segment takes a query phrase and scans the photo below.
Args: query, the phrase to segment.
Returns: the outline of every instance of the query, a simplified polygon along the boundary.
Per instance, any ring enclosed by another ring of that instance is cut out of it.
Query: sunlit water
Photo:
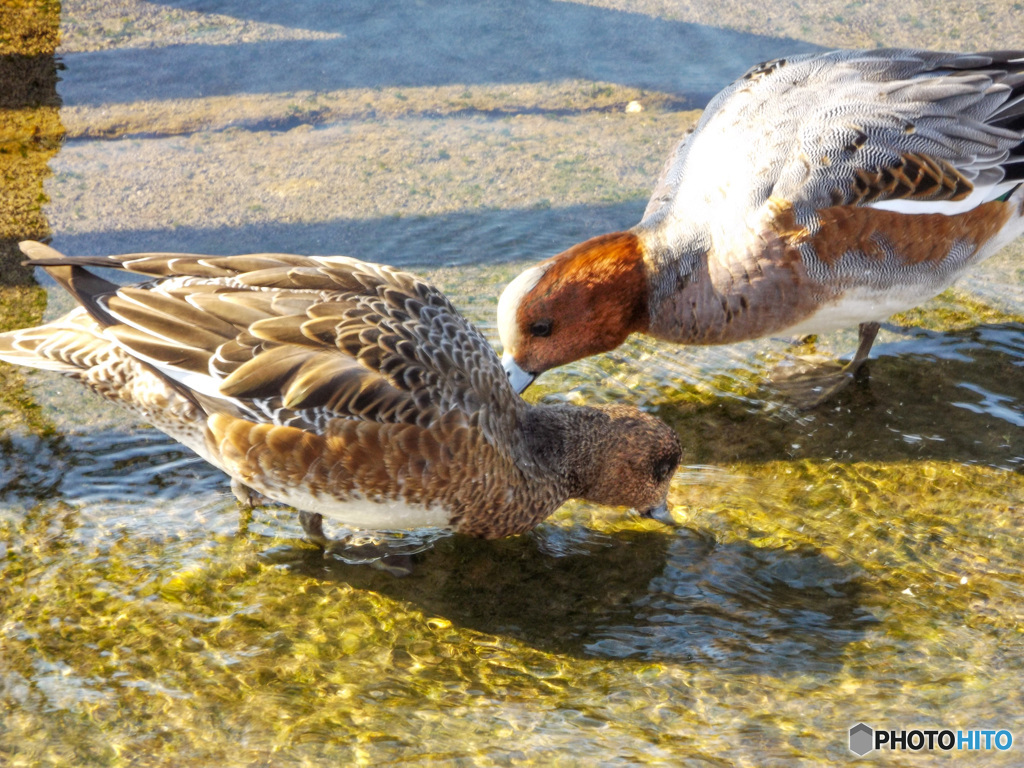
[[[796,414],[764,383],[770,370],[800,351],[780,340],[709,349],[679,349],[637,338],[613,353],[543,375],[529,397],[550,401],[635,403],[675,426],[686,450],[671,496],[676,528],[572,502],[530,535],[492,543],[442,537],[416,556],[408,577],[327,557],[303,541],[295,512],[279,506],[240,510],[224,476],[166,438],[53,376],[33,375],[30,391],[56,426],[53,435],[4,434],[0,453],[0,760],[15,765],[565,764],[764,765],[845,763],[847,728],[861,720],[877,727],[1009,728],[1022,740],[1024,649],[1024,326],[1019,317],[1024,283],[1020,247],[974,274],[964,288],[884,328],[867,376],[825,408]],[[132,6],[164,18],[132,33],[70,37],[62,95],[72,139],[55,161],[49,208],[55,247],[72,254],[144,250],[336,252],[410,266],[438,283],[492,340],[496,293],[523,265],[600,231],[632,225],[687,109],[757,60],[815,46],[567,3],[528,4],[513,24],[454,5],[438,18],[409,6],[412,18],[324,11],[320,6],[222,3],[211,17],[182,2]],[[623,111],[523,107],[557,97],[549,84],[573,78],[672,93],[672,106],[626,122]],[[87,131],[125,103],[131,138],[95,138]],[[818,353],[852,353],[855,333],[818,340]],[[205,96],[250,97],[267,98],[239,108],[230,100],[200,119]],[[714,53],[714,62],[673,52],[680,40]],[[984,764],[1020,764],[1018,744],[1009,752],[983,755]],[[78,24],[98,9],[69,3],[64,13]],[[563,26],[583,33],[560,52],[553,44]],[[925,765],[936,756],[905,753],[895,764]],[[364,103],[357,114],[331,117],[339,103]],[[51,316],[69,305],[53,292]],[[377,115],[405,99],[406,113]]]

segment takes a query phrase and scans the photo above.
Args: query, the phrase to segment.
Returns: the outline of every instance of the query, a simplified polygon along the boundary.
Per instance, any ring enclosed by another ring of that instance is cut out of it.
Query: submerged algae
[[[889,469],[809,463],[731,467],[678,489],[686,527],[675,533],[576,506],[533,536],[493,543],[447,539],[422,557],[409,580],[330,562],[294,542],[300,533],[291,514],[259,510],[245,534],[226,530],[234,504],[205,505],[218,530],[183,523],[174,535],[83,535],[82,512],[38,510],[21,524],[7,526],[3,581],[30,598],[4,604],[4,701],[17,712],[0,741],[0,751],[15,759],[59,764],[190,763],[249,764],[275,756],[280,762],[411,759],[502,764],[511,750],[541,762],[566,749],[576,757],[698,763],[703,759],[754,760],[756,756],[821,762],[842,744],[836,721],[916,716],[932,708],[966,716],[1009,717],[1023,702],[1010,670],[1022,663],[1006,636],[1020,626],[1021,572],[1013,553],[1022,532],[1011,508],[1024,502],[1024,485],[982,468],[964,470],[929,491],[929,514],[908,520],[906,487],[883,489],[894,478]],[[914,482],[922,467],[895,468],[900,484]]]
[[[807,765],[847,762],[846,730],[851,724],[1013,727],[1023,706],[1022,443],[1024,324],[986,301],[1020,294],[1020,246],[1002,261],[998,289],[983,302],[950,292],[883,331],[867,377],[818,412],[794,415],[762,384],[768,368],[798,351],[774,342],[688,350],[635,338],[618,351],[543,375],[530,399],[638,402],[676,426],[689,452],[671,493],[678,529],[580,503],[569,505],[529,536],[489,543],[447,538],[420,556],[407,579],[326,559],[303,543],[294,511],[271,507],[240,515],[224,477],[151,429],[135,429],[113,408],[46,374],[33,379],[42,414],[28,428],[60,427],[41,437],[8,430],[0,446],[0,762],[12,765],[123,765],[514,764]],[[359,247],[415,264],[400,246],[422,236],[433,245],[487,243],[495,262],[559,243],[573,228],[529,236],[575,215],[580,230],[634,220],[660,163],[691,118],[660,94],[570,82],[366,90],[74,107],[64,113],[79,138],[137,135],[127,143],[98,143],[79,165],[66,154],[51,211],[86,253],[159,239],[160,247],[282,247],[299,234],[305,247],[337,248],[338,216],[375,217]],[[493,339],[494,298],[523,265],[423,270]],[[335,163],[352,167],[340,214],[337,187],[308,192],[327,167],[295,154],[301,138],[332,120],[345,145],[324,141]],[[145,31],[114,18],[109,34],[147,45],[167,41],[153,5],[145,3]],[[23,136],[7,159],[52,151],[58,126]],[[834,45],[855,43],[860,32],[826,15],[808,21]],[[183,146],[208,159],[200,177],[179,181]],[[254,193],[301,159],[310,177],[284,179],[269,199]],[[818,351],[849,355],[856,340],[850,332],[818,340]],[[106,153],[122,162],[112,184],[88,163]],[[920,45],[919,32],[886,28],[887,44]],[[628,118],[616,111],[626,97],[643,99],[645,110]],[[952,31],[940,24],[927,39],[950,48]],[[55,26],[54,4],[17,2],[0,8],[48,8]],[[20,186],[36,216],[40,187]],[[139,138],[150,133],[175,134],[160,148]],[[1012,753],[985,755],[986,764],[1014,764]],[[81,2],[71,16],[88,17],[100,4]],[[918,765],[928,757],[913,753],[891,764]],[[134,230],[119,233],[127,200]],[[408,157],[424,161],[408,179]],[[481,142],[455,158],[451,147]],[[405,226],[406,239],[382,237]],[[140,166],[149,183],[133,187]]]
[[[814,764],[845,759],[845,729],[851,723],[1010,724],[1024,702],[1016,681],[1024,664],[1021,560],[1024,435],[995,411],[965,408],[951,421],[949,403],[978,387],[1007,392],[1011,412],[1022,407],[1016,362],[1024,357],[1024,326],[1000,314],[985,325],[942,333],[924,328],[894,332],[871,363],[870,376],[829,408],[794,415],[756,399],[764,366],[789,350],[772,345],[760,359],[735,352],[681,350],[640,341],[635,371],[610,356],[550,374],[554,388],[533,398],[612,400],[638,376],[663,383],[648,390],[645,406],[676,425],[692,454],[670,495],[678,529],[582,503],[570,504],[530,535],[491,543],[447,538],[419,556],[409,578],[336,562],[305,545],[293,511],[267,507],[241,517],[221,475],[149,431],[110,433],[114,451],[77,444],[28,451],[42,467],[69,461],[49,500],[16,514],[35,490],[8,496],[0,568],[1,701],[14,713],[0,739],[0,753],[14,764],[313,764],[324,761],[488,765],[632,761],[653,764]],[[504,268],[446,269],[428,275],[482,320],[493,312],[490,286]],[[110,464],[133,454],[131,480],[110,497]],[[731,395],[688,381],[698,363],[716,381],[733,380]],[[941,304],[915,318],[926,325],[944,322]]]

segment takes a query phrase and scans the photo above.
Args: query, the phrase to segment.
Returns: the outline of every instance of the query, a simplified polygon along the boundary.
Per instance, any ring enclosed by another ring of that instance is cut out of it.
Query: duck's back
[[[499,526],[502,507],[512,500],[530,507],[515,460],[521,400],[514,394],[490,345],[438,290],[407,273],[350,259],[263,254],[240,257],[152,254],[70,260],[43,246],[30,243],[25,251],[55,276],[85,307],[46,326],[9,333],[0,340],[0,357],[72,375],[110,399],[120,401],[251,488],[277,500],[365,527],[459,526],[461,510],[492,506]],[[89,272],[85,266],[115,267],[149,276],[151,280],[134,286],[116,286]]]
[[[795,205],[877,204],[886,200],[915,199],[934,202],[959,198],[968,185],[985,187],[1003,182],[1002,191],[1024,177],[1020,163],[1024,110],[1018,99],[1024,95],[1024,51],[971,54],[951,54],[882,48],[874,51],[840,51],[781,59],[756,66],[712,99],[696,127],[670,155],[643,217],[647,227],[667,217],[693,220],[701,209],[710,220],[743,224],[773,196]],[[951,165],[945,188],[933,189],[927,184],[885,186],[865,177],[902,163],[908,154]],[[1009,154],[1017,155],[1016,167],[1006,167]]]
[[[893,306],[912,306],[939,291],[964,269],[1020,234],[1021,210],[999,207],[1024,180],[1024,52],[949,54],[905,50],[835,51],[770,62],[755,67],[712,100],[692,134],[682,141],[668,161],[637,232],[644,239],[652,280],[652,305],[667,301],[702,269],[719,295],[734,293],[769,271],[774,281],[792,281],[780,290],[765,285],[742,301],[745,306],[788,295],[790,317],[777,318],[771,332],[794,326],[794,320],[851,288],[871,292],[870,301],[897,288]],[[771,325],[771,318],[756,318],[750,329]],[[796,298],[807,306],[792,307],[792,290],[802,292]],[[666,330],[679,320],[665,318]]]

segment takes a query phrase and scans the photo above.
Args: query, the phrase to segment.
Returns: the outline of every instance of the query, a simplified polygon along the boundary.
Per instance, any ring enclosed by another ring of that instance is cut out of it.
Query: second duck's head
[[[615,348],[632,333],[648,328],[647,280],[641,247],[637,236],[630,232],[620,232],[593,238],[524,271],[505,288],[498,303],[498,330],[504,349],[502,362],[516,391],[521,392],[541,373],[548,369]]]

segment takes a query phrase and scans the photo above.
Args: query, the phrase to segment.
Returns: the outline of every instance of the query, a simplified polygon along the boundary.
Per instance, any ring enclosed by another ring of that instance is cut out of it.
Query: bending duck
[[[659,420],[631,407],[531,406],[514,393],[490,344],[438,290],[407,273],[345,257],[309,257],[275,254],[222,257],[179,254],[143,254],[71,259],[40,243],[25,242],[21,250],[73,295],[81,306],[51,324],[0,334],[0,360],[61,372],[130,409],[231,476],[241,499],[249,489],[300,510],[307,535],[322,544],[322,515],[362,529],[446,528],[475,537],[494,538],[529,531],[571,497],[660,514],[682,450],[676,433]],[[121,287],[95,275],[86,266],[114,268],[149,276],[148,282]]]
[[[1024,234],[1024,51],[957,54],[892,49],[834,52],[780,59],[756,66],[712,100],[696,126],[670,155],[640,223],[629,230],[593,238],[524,271],[502,292],[497,325],[504,349],[503,364],[519,393],[544,370],[617,347],[634,331],[681,344],[722,344],[768,336],[813,334],[860,324],[860,345],[854,358],[822,392],[826,396],[844,384],[867,357],[881,319],[913,307],[940,293],[965,271]]]

